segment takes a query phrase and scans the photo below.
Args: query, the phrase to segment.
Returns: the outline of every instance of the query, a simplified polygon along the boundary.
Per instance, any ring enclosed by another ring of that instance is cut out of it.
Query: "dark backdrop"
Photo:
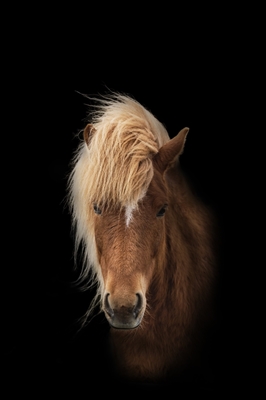
[[[9,94],[8,107],[10,114],[7,118],[12,139],[9,143],[8,150],[15,160],[11,174],[15,183],[10,189],[10,202],[13,212],[12,232],[7,235],[8,264],[5,270],[9,276],[4,282],[6,296],[4,300],[5,322],[4,362],[11,388],[34,390],[33,382],[37,382],[39,390],[54,390],[54,384],[62,394],[73,386],[79,389],[90,386],[102,377],[102,383],[97,384],[99,389],[109,389],[104,383],[108,373],[108,358],[104,343],[108,327],[102,315],[95,317],[89,326],[77,334],[78,326],[75,321],[85,312],[92,295],[71,290],[69,283],[77,275],[73,270],[73,246],[68,209],[64,207],[67,176],[70,170],[70,162],[77,144],[76,133],[86,125],[87,101],[80,93],[91,95],[102,94],[109,89],[132,95],[152,112],[166,127],[171,138],[187,125],[190,129],[181,163],[202,199],[213,207],[218,216],[222,242],[220,262],[221,266],[218,293],[217,318],[210,357],[213,375],[209,389],[220,393],[233,386],[240,390],[248,385],[252,368],[249,359],[252,348],[247,339],[250,331],[245,321],[249,303],[244,287],[246,283],[245,224],[240,225],[244,189],[240,177],[241,172],[240,163],[245,157],[240,151],[247,114],[237,107],[244,95],[234,65],[223,64],[223,70],[219,63],[211,58],[200,65],[200,59],[193,59],[189,66],[181,61],[154,67],[155,61],[148,64],[121,65],[103,69],[90,62],[82,68],[82,74],[71,75],[71,79],[51,63],[45,71],[21,85],[22,75],[17,76],[14,85],[16,90]]]

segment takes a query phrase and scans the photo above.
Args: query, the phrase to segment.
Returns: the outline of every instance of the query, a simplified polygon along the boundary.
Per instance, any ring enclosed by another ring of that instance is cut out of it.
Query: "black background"
[[[7,129],[7,144],[3,151],[8,156],[11,179],[6,184],[9,205],[12,211],[12,218],[7,221],[4,271],[8,277],[3,279],[4,293],[4,366],[10,389],[36,393],[36,398],[43,392],[64,394],[73,389],[82,392],[95,385],[103,393],[118,392],[108,381],[108,356],[104,343],[108,327],[102,315],[96,316],[89,326],[77,333],[78,326],[75,322],[86,310],[93,294],[73,291],[68,283],[77,276],[73,268],[73,244],[68,209],[64,207],[67,176],[70,170],[70,162],[77,144],[75,136],[86,124],[88,102],[80,93],[91,96],[105,93],[109,89],[131,95],[151,111],[166,127],[171,138],[187,125],[190,129],[181,163],[202,199],[212,206],[218,217],[222,242],[221,249],[217,317],[211,357],[213,377],[209,388],[187,387],[196,391],[212,391],[217,394],[232,391],[245,392],[253,383],[254,364],[251,360],[255,354],[252,323],[259,330],[259,323],[255,320],[251,299],[256,291],[248,273],[250,266],[247,244],[249,213],[246,206],[246,181],[251,179],[250,167],[247,160],[250,114],[246,101],[250,98],[251,78],[243,83],[240,66],[245,56],[225,46],[221,37],[217,35],[215,48],[203,38],[194,43],[194,47],[181,48],[179,39],[172,42],[174,47],[161,45],[158,38],[151,37],[145,42],[132,42],[130,51],[125,52],[118,36],[106,45],[106,52],[91,47],[93,41],[78,54],[65,50],[62,56],[60,46],[36,52],[24,53],[20,64],[10,78],[5,102]],[[158,387],[145,389],[152,394]]]

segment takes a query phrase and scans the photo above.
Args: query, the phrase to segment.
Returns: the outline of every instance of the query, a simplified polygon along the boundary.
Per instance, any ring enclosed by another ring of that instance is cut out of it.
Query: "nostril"
[[[105,296],[104,301],[104,306],[106,313],[111,317],[109,318],[113,318],[114,316],[114,311],[111,307],[109,303],[108,298],[110,294],[111,293],[107,293]]]
[[[143,304],[143,299],[141,294],[137,293],[136,292],[137,301],[135,307],[134,305],[133,314],[134,318],[137,318],[142,308]]]

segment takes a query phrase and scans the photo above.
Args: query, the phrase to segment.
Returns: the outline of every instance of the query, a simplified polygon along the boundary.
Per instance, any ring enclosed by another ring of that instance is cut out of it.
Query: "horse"
[[[84,317],[86,321],[98,306],[108,322],[109,346],[115,373],[120,377],[131,382],[160,382],[197,364],[204,345],[207,331],[212,319],[217,259],[215,248],[215,217],[213,211],[195,192],[181,165],[180,156],[183,152],[189,128],[185,127],[175,136],[171,138],[163,124],[145,107],[130,95],[115,92],[98,98],[94,110],[86,121],[82,136],[74,154],[68,182],[68,196],[71,218],[71,226],[74,230],[74,245],[75,263],[81,248],[81,264],[78,281],[87,290],[93,283],[96,287],[96,293]]]

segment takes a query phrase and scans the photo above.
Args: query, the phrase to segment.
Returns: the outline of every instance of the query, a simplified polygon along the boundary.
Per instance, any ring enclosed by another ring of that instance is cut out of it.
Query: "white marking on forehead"
[[[132,219],[132,215],[134,210],[136,207],[136,206],[129,205],[127,206],[126,207],[125,212],[126,222],[126,226],[128,227]]]

